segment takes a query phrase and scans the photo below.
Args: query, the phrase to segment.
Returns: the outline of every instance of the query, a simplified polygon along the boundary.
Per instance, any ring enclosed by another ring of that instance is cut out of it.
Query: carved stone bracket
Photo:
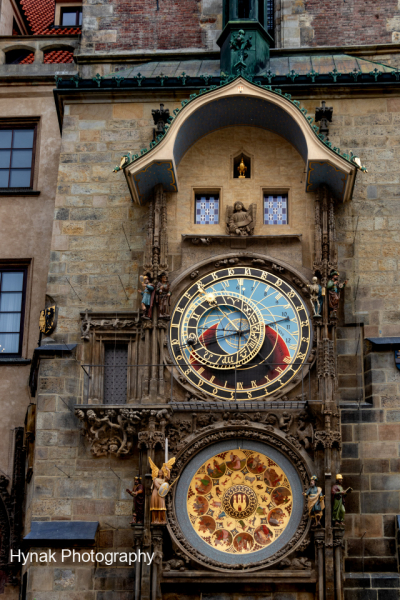
[[[81,338],[85,340],[90,340],[90,332],[93,330],[105,331],[103,330],[125,330],[139,327],[139,320],[132,318],[126,318],[119,316],[113,318],[110,314],[101,316],[97,314],[92,315],[87,309],[84,313],[81,313]]]
[[[308,453],[313,451],[314,433],[313,419],[307,410],[285,410],[277,407],[273,412],[269,411],[249,412],[234,411],[218,412],[197,412],[194,408],[190,420],[174,415],[168,423],[166,432],[169,442],[170,451],[179,452],[188,443],[187,437],[200,430],[206,430],[218,423],[234,426],[246,426],[255,423],[262,424],[264,430],[280,432],[287,436],[286,438],[298,452],[305,449]]]
[[[316,451],[319,448],[325,449],[328,448],[336,448],[341,451],[341,435],[339,431],[330,431],[322,430],[320,431],[316,431],[315,434],[314,447]]]
[[[160,411],[136,410],[125,407],[112,408],[94,407],[88,408],[76,408],[75,413],[84,425],[83,434],[90,443],[92,452],[96,457],[105,456],[111,454],[119,456],[132,454],[135,448],[135,440],[137,434],[139,439],[139,447],[154,448],[157,443],[164,447],[165,436],[164,432],[166,420],[170,417],[166,408]],[[139,427],[148,424],[147,431],[138,431]],[[160,423],[161,431],[156,430],[156,421]]]

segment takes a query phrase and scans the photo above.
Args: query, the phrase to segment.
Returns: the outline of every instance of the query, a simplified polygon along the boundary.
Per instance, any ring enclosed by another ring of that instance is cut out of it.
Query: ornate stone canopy
[[[182,108],[174,110],[175,116],[168,128],[166,134],[153,143],[150,151],[144,150],[142,156],[129,157],[123,166],[126,178],[134,201],[140,205],[147,202],[155,185],[161,183],[166,191],[175,192],[179,189],[178,168],[181,160],[189,148],[201,138],[221,128],[236,126],[252,126],[273,131],[284,138],[296,148],[306,164],[306,192],[314,191],[322,184],[328,185],[335,197],[343,202],[350,199],[358,166],[347,156],[340,155],[339,149],[331,149],[329,145],[320,139],[312,127],[311,118],[306,117],[306,111],[301,109],[299,102],[291,100],[290,94],[282,95],[279,90],[267,89],[271,86],[262,86],[252,83],[241,77],[237,77],[230,83],[191,97],[190,101],[182,101]]]

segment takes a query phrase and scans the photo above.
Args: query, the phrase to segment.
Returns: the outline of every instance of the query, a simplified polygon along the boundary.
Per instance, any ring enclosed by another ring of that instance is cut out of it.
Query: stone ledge
[[[4,357],[6,358],[0,358],[0,367],[1,365],[10,366],[12,365],[17,366],[21,366],[28,365],[31,363],[31,359],[17,358],[8,358]]]

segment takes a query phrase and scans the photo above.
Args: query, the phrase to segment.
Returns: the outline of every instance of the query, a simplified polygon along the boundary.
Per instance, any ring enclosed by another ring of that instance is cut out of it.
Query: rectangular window
[[[272,195],[264,194],[264,224],[269,225],[288,225],[288,194],[276,195]]]
[[[16,128],[9,128],[5,127],[0,129],[0,188],[32,188],[33,184],[33,173],[34,151],[36,127]]]
[[[125,404],[127,400],[127,377],[128,355],[128,344],[120,344],[106,344],[104,351],[104,404]]]
[[[71,7],[73,8],[61,8],[61,26],[82,26],[82,8]]]
[[[210,195],[200,194],[196,194],[195,199],[195,224],[210,225],[219,223],[219,195],[217,194]]]
[[[267,0],[267,21],[264,27],[268,32],[271,36],[273,39],[274,37],[274,0]]]
[[[4,269],[0,269],[0,356],[17,356],[21,354],[22,346],[23,318],[25,301],[26,277],[26,269]]]

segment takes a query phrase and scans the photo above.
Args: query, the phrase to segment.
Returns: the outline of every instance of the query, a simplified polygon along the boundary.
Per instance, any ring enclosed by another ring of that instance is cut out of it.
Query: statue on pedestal
[[[159,278],[156,290],[156,301],[158,305],[158,315],[160,319],[170,320],[170,301],[171,297],[170,286],[167,275],[164,273],[162,273]]]
[[[142,318],[146,320],[150,320],[152,315],[152,308],[154,303],[155,287],[152,283],[150,275],[148,274],[139,277],[143,289],[142,291],[138,290],[142,297],[141,307],[142,311]]]
[[[144,521],[144,505],[145,499],[144,492],[144,488],[141,482],[141,477],[134,477],[134,485],[132,490],[126,489],[126,492],[133,497],[133,503],[132,520],[129,524],[142,524]]]
[[[345,490],[342,488],[343,478],[341,474],[336,474],[336,483],[332,487],[332,522],[334,526],[344,526],[345,512],[345,499],[346,495],[352,492],[352,488],[350,487]]]
[[[307,491],[302,493],[307,499],[307,504],[309,516],[314,523],[316,527],[321,527],[321,520],[325,506],[324,498],[325,498],[320,487],[317,487],[317,478],[314,474],[310,481],[310,486]]]
[[[313,306],[314,312],[314,317],[322,318],[323,295],[322,286],[318,283],[318,279],[314,276],[312,279],[312,283],[306,285],[309,289],[310,293],[310,298]]]
[[[330,317],[336,317],[339,304],[340,296],[340,291],[344,288],[348,281],[340,282],[339,277],[339,272],[335,270],[332,270],[329,275],[329,280],[327,284],[327,287],[329,298]]]
[[[152,493],[150,502],[151,520],[151,524],[159,524],[163,525],[166,524],[166,512],[165,497],[169,490],[169,486],[167,482],[170,480],[170,470],[175,461],[175,456],[165,463],[164,463],[161,469],[157,467],[149,456],[149,462],[151,467],[153,483],[152,484]]]

